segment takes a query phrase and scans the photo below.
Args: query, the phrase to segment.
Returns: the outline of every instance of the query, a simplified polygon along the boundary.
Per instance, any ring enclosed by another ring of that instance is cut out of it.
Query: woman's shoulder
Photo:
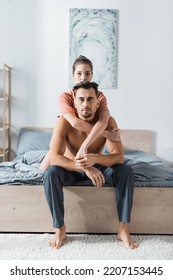
[[[72,89],[70,89],[66,91],[62,93],[61,93],[59,97],[61,98],[62,97],[73,98],[73,94],[74,94]]]
[[[73,92],[74,91],[70,90],[66,92],[63,92],[58,98],[58,99],[60,103],[60,104],[64,102],[64,101],[68,102],[72,102],[74,98],[73,97]]]

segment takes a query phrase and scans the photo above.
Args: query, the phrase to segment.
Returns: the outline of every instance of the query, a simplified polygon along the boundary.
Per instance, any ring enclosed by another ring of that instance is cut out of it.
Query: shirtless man
[[[46,170],[44,174],[44,190],[53,220],[53,226],[55,229],[55,236],[49,243],[52,248],[60,248],[63,242],[66,238],[66,228],[64,222],[64,211],[63,190],[63,186],[70,185],[74,185],[77,181],[85,180],[89,178],[94,186],[101,187],[104,183],[108,183],[115,187],[117,204],[117,209],[119,220],[117,239],[122,240],[126,247],[133,249],[137,248],[138,244],[133,240],[128,231],[128,224],[130,221],[130,217],[133,198],[133,190],[134,186],[133,175],[131,167],[123,164],[123,150],[121,141],[111,141],[102,137],[97,138],[89,148],[87,154],[84,154],[80,159],[75,157],[81,145],[87,136],[87,133],[78,130],[72,127],[64,117],[60,117],[55,125],[50,145],[50,165]],[[97,98],[98,86],[95,82],[84,81],[74,86],[74,104],[79,118],[93,125],[98,121],[96,111],[99,105],[99,102]],[[114,129],[118,128],[115,120],[110,116],[107,129]],[[105,143],[109,151],[109,155],[102,155],[101,153]]]

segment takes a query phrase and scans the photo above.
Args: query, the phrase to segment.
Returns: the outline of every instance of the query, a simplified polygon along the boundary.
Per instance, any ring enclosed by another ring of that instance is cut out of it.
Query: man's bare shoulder
[[[60,138],[66,139],[66,137],[69,131],[69,123],[65,120],[66,119],[62,117],[58,117],[54,126],[53,132],[51,140],[51,146],[53,142],[54,143],[57,143],[57,139]]]
[[[54,128],[54,132],[55,131],[61,132],[59,131],[67,132],[69,130],[70,126],[69,122],[62,116],[61,116],[57,118]]]
[[[70,125],[68,121],[62,116],[59,116],[57,119],[55,126],[61,125],[65,126],[69,126]]]
[[[111,115],[108,122],[108,126],[107,127],[108,129],[113,128],[118,128],[118,126],[116,121]]]

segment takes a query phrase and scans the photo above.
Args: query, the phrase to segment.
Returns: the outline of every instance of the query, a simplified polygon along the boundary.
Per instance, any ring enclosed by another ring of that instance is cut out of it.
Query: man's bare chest
[[[75,154],[78,151],[82,144],[85,140],[87,138],[88,134],[72,128],[73,129],[70,129],[68,134],[67,137],[67,146],[69,150],[74,151]],[[98,138],[98,139],[94,141],[88,149],[88,152],[96,153],[100,152],[103,147],[105,143],[105,139],[101,137]]]

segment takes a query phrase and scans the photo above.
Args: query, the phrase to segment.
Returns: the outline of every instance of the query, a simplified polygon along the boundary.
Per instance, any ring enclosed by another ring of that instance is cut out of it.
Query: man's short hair
[[[81,82],[76,84],[73,88],[74,96],[76,95],[76,91],[80,88],[88,89],[93,88],[95,92],[97,98],[98,96],[98,84],[94,82],[84,81]]]

